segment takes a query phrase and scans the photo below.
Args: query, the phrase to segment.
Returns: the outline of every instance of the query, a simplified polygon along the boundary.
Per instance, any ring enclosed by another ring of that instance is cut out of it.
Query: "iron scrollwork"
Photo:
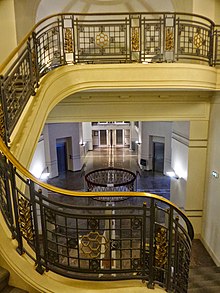
[[[156,267],[162,268],[166,264],[168,260],[168,256],[167,247],[168,247],[167,234],[166,229],[161,227],[158,230],[155,237],[155,263]]]
[[[32,241],[34,238],[34,233],[32,224],[31,209],[31,205],[25,198],[21,197],[20,197],[18,201],[19,205],[19,219],[20,229],[22,234],[27,240]]]

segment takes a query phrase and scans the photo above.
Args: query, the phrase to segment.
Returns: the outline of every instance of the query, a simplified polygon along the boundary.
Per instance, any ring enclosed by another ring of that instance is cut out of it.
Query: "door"
[[[100,146],[103,145],[105,145],[106,147],[107,143],[107,135],[106,130],[100,130]]]
[[[65,142],[61,142],[56,144],[57,156],[58,171],[58,175],[59,174],[67,171],[67,155],[66,144]]]
[[[121,129],[116,129],[116,145],[123,145],[123,130]]]
[[[157,142],[153,142],[153,171],[156,172],[163,173],[164,169],[164,143]]]

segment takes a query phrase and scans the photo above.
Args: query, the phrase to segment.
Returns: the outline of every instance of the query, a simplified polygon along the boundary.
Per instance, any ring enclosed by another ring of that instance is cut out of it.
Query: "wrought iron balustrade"
[[[159,196],[137,192],[76,192],[57,188],[38,181],[24,168],[19,164],[0,139],[0,147],[2,151],[0,155],[0,210],[11,233],[13,239],[17,240],[17,250],[20,254],[27,253],[35,262],[37,271],[42,274],[46,269],[62,275],[76,279],[101,281],[108,280],[139,279],[145,282],[149,288],[153,288],[154,284],[158,284],[170,292],[187,292],[187,287],[193,229],[191,224],[183,212],[167,200]],[[113,199],[119,197],[126,201],[113,201],[109,202],[93,200],[97,198],[104,197]]]
[[[57,67],[68,64],[95,63],[128,63],[137,62],[141,63],[152,62],[188,62],[206,64],[213,66],[220,65],[219,27],[206,17],[192,14],[176,13],[120,13],[98,14],[83,14],[61,13],[46,18],[39,22],[10,55],[0,67],[0,73],[1,77],[0,84],[1,110],[5,116],[1,120],[1,135],[6,142],[10,141],[10,136],[30,96],[34,95],[40,81],[40,77]]]

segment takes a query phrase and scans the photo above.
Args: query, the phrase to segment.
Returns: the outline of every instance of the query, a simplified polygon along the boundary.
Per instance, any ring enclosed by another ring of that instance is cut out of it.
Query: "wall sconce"
[[[140,143],[142,142],[136,141],[134,142],[138,145],[142,144]]]
[[[50,174],[48,171],[48,167],[46,167],[42,172],[39,179],[43,180],[47,180]]]
[[[212,171],[212,173],[211,173],[213,177],[217,179],[218,177],[219,179],[219,173],[216,171]]]
[[[179,179],[179,176],[173,171],[170,171],[166,172],[166,175],[170,177],[170,178]]]
[[[44,172],[46,173],[42,173],[40,177],[41,180],[47,180],[50,174],[49,172]]]

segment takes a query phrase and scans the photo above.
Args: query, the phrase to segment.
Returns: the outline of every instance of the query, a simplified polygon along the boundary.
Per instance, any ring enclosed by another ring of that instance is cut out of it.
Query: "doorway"
[[[106,130],[100,130],[99,134],[100,132],[100,146],[106,146],[107,144],[107,134]]]
[[[57,142],[56,144],[57,158],[58,170],[58,174],[62,173],[67,171],[67,149],[66,142]]]
[[[158,142],[153,142],[153,170],[154,172],[163,173],[164,171],[164,143]]]
[[[123,145],[123,130],[121,129],[116,129],[116,145]]]

